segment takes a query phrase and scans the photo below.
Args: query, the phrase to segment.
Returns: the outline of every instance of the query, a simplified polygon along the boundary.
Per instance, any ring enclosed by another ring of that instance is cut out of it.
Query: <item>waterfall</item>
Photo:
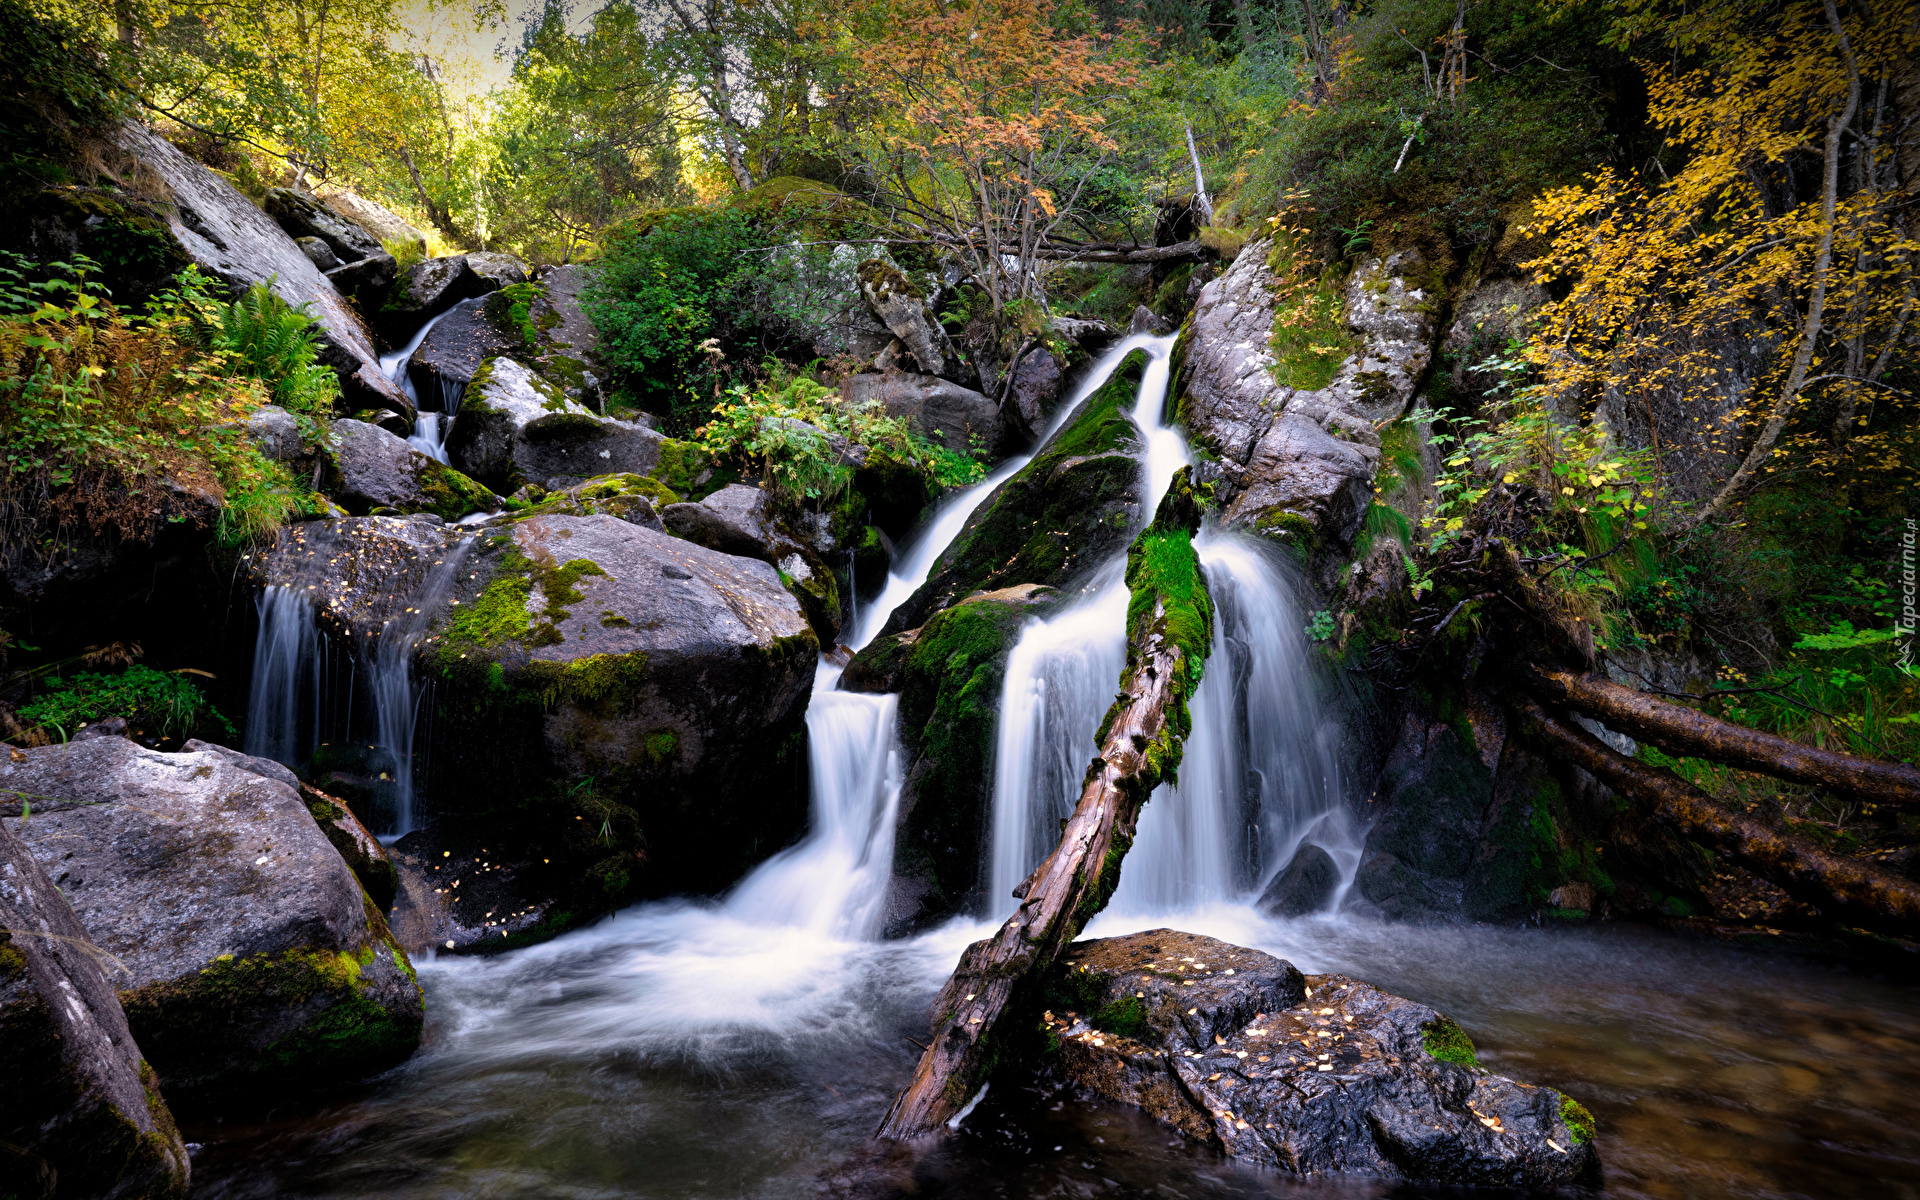
[[[1208,530],[1195,540],[1216,604],[1215,650],[1192,702],[1193,725],[1176,786],[1157,789],[1144,811],[1111,908],[1143,915],[1249,898],[1307,842],[1325,847],[1342,870],[1342,895],[1358,866],[1360,838],[1345,810],[1334,735],[1318,709],[1295,585],[1286,571],[1257,539]],[[1123,557],[1107,565],[1085,601],[1025,627],[1009,658],[1000,708],[988,867],[993,918],[1005,918],[1017,904],[1011,893],[1056,846],[1060,824],[1077,803],[1092,742],[1124,663],[1126,593]],[[1144,439],[1143,513],[1151,515],[1188,453],[1182,434],[1163,420],[1171,338],[1129,338],[1122,345],[1146,348],[1152,356],[1132,415]]]
[[[380,836],[389,841],[411,832],[414,826],[416,732],[425,692],[413,672],[414,653],[432,618],[447,599],[470,544],[470,537],[448,548],[441,560],[431,568],[423,585],[402,611],[386,621],[379,632],[368,674],[374,709],[374,743],[391,757],[392,824]]]
[[[410,446],[444,464],[449,462],[444,444],[464,391],[464,386],[441,378],[439,390],[440,412],[429,412],[420,410],[420,399],[407,369],[409,361],[432,328],[447,314],[443,313],[426,321],[403,349],[379,358],[381,370],[414,403],[416,410],[415,426],[407,441]]]
[[[820,663],[808,712],[812,828],[804,841],[763,864],[735,888],[725,907],[730,914],[755,924],[778,924],[844,940],[872,940],[880,931],[891,872],[896,814],[901,786],[901,756],[896,740],[897,695],[876,696],[835,691],[840,669]]]
[[[320,706],[319,634],[311,601],[303,593],[286,586],[271,585],[262,589],[258,601],[259,626],[253,663],[244,748],[247,754],[293,765],[301,761],[317,739],[313,734]]]
[[[898,697],[854,694],[836,691],[840,670],[823,662],[818,669],[808,715],[812,824],[806,840],[761,865],[734,889],[723,910],[736,919],[844,939],[870,939],[878,934],[884,921],[903,768],[896,727]],[[854,646],[864,646],[883,628],[895,608],[922,586],[979,505],[1031,460],[1025,455],[1002,464],[987,479],[949,498],[899,557],[881,593],[852,626]],[[1125,354],[1140,345],[1159,346],[1157,388],[1164,393],[1166,374],[1165,351],[1172,339],[1125,338],[1098,360],[1040,440],[1042,445],[1080,402],[1108,378]],[[1082,677],[1101,697],[1110,694],[1119,663],[1101,661],[1087,665]],[[1119,608],[1090,618],[1100,627],[1118,629],[1124,619],[1125,587],[1116,592]],[[1039,744],[1059,746],[1070,760],[1080,758],[1072,743],[1035,729]],[[1075,760],[1061,767],[1076,780],[1084,764]]]

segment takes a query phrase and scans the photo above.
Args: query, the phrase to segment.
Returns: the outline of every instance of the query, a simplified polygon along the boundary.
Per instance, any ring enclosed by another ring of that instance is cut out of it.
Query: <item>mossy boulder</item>
[[[644,877],[633,880],[634,891],[715,890],[787,842],[805,826],[806,792],[802,722],[820,642],[774,568],[755,559],[731,556],[606,515],[538,515],[478,538],[464,561],[456,593],[425,648],[423,668],[435,678],[433,783],[429,809],[467,813],[469,821],[505,820],[509,811],[589,779],[595,796],[636,814],[648,850]]]
[[[962,911],[978,898],[992,796],[993,769],[1002,685],[1008,655],[1027,621],[1043,612],[1058,595],[1052,588],[1029,584],[974,595],[934,615],[918,630],[878,638],[856,656],[841,678],[848,690],[900,693],[898,726],[908,762],[895,843],[895,874],[912,900],[913,913],[895,912],[895,926],[916,924]]]
[[[404,513],[431,513],[451,522],[471,513],[492,511],[499,506],[496,495],[477,481],[413,448],[404,440],[378,426],[347,418],[334,421],[333,469],[328,478],[328,490],[341,505],[358,516],[379,508]]]
[[[143,1059],[100,958],[89,952],[92,938],[8,823],[0,821],[0,1076],[8,1085],[0,1091],[0,1195],[111,1196],[157,1200],[185,1196],[189,1174],[188,1154],[150,1068]]]
[[[411,1054],[420,1037],[423,999],[411,966],[346,863],[322,834],[294,789],[211,752],[160,754],[118,736],[29,750],[0,765],[0,788],[38,797],[30,818],[9,823],[67,899],[95,945],[123,962],[127,973],[115,978],[133,1035],[174,1101],[245,1092],[332,1086],[387,1067]]]
[[[1142,475],[1139,433],[1130,416],[1147,360],[1145,352],[1135,352],[1124,359],[1108,382],[1094,392],[1026,466],[1000,486],[980,505],[939,561],[926,583],[894,611],[883,634],[921,626],[932,613],[977,592],[1030,583],[1062,588],[1123,550],[1140,523],[1139,486]]]
[[[663,436],[644,425],[597,416],[567,396],[562,388],[511,357],[489,357],[472,373],[446,442],[450,463],[505,495],[530,482],[551,489],[609,474],[648,474],[660,467]]]

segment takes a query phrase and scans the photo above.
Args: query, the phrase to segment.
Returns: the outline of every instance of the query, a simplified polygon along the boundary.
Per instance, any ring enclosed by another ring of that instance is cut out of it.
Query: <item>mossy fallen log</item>
[[[1879,933],[1911,938],[1920,927],[1920,885],[1858,860],[1839,857],[1726,808],[1670,772],[1622,755],[1570,720],[1554,714],[1524,692],[1511,692],[1507,701],[1520,720],[1520,733],[1546,751],[1578,766],[1621,795],[1648,808],[1684,836],[1720,852],[1833,919]]]
[[[1143,805],[1156,786],[1174,780],[1190,721],[1188,704],[1211,648],[1212,606],[1192,539],[1202,508],[1183,469],[1148,527],[1128,551],[1128,657],[1117,696],[1096,739],[1101,751],[1089,768],[1078,803],[1055,850],[1015,892],[1022,905],[994,936],[970,945],[933,1006],[930,1043],[909,1084],[895,1100],[878,1133],[902,1140],[932,1134],[954,1119],[995,1066],[1047,968],[1112,896]]]
[[[1920,804],[1920,770],[1904,764],[1879,762],[1812,746],[1743,726],[1639,692],[1593,675],[1527,666],[1518,673],[1523,684],[1540,698],[1569,707],[1614,729],[1676,756],[1704,758],[1727,766],[1830,789],[1867,802],[1904,805]]]

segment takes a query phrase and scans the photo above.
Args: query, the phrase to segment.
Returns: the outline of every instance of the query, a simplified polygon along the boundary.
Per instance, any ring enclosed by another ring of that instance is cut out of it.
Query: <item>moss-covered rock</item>
[[[344,417],[333,422],[335,467],[328,480],[329,493],[351,512],[362,515],[379,508],[399,513],[430,512],[450,522],[471,513],[492,511],[498,505],[494,494],[475,480],[411,447],[406,441],[380,427]]]
[[[1143,351],[1126,357],[1108,382],[1092,394],[1032,460],[981,504],[941,559],[926,583],[894,612],[883,632],[892,633],[920,625],[933,613],[976,591],[1030,583],[1061,587],[1118,553],[1140,522],[1138,493],[1141,474],[1139,433],[1130,416],[1147,359]]]
[[[95,944],[124,962],[128,974],[115,980],[134,1036],[175,1101],[270,1087],[280,1091],[334,1085],[389,1066],[409,1054],[420,1037],[423,1001],[410,965],[373,904],[292,788],[210,751],[164,755],[115,736],[33,750],[0,766],[0,787],[50,798],[14,829],[67,897]]]
[[[608,474],[650,474],[660,467],[662,436],[644,425],[600,417],[568,397],[561,388],[512,358],[492,357],[481,363],[471,378],[446,443],[450,463],[488,485],[508,494],[529,482],[552,488],[556,478],[573,483]]]
[[[520,820],[519,809],[589,780],[594,795],[636,813],[648,860],[624,894],[719,888],[802,830],[806,811],[802,719],[820,643],[772,566],[722,553],[608,516],[537,515],[480,538],[465,560],[457,595],[425,645],[425,668],[436,678],[432,811],[462,811],[471,826]]]
[[[0,1195],[30,1197],[47,1195],[108,1196],[163,1200],[185,1195],[189,1172],[187,1152],[151,1070],[143,1060],[100,960],[88,952],[92,939],[6,821],[0,823],[0,1076],[7,1084],[0,1092]]]
[[[998,710],[1007,657],[1027,620],[1044,610],[1057,594],[1050,588],[1029,584],[975,595],[932,616],[920,630],[878,639],[858,655],[842,678],[856,690],[899,691],[899,727],[909,758],[896,838],[896,874],[909,881],[918,900],[918,920],[932,919],[963,910],[977,897],[990,807]]]

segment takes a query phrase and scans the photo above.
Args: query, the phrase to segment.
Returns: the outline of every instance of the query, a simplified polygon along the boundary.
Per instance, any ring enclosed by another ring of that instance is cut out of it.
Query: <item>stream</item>
[[[191,1126],[196,1197],[424,1197],[1157,1196],[1409,1197],[1460,1193],[1366,1180],[1304,1180],[1227,1162],[1132,1110],[1011,1083],[992,1089],[955,1135],[930,1148],[873,1145],[867,1140],[916,1061],[930,1002],[965,945],[995,927],[983,913],[904,940],[880,941],[901,780],[894,698],[836,692],[837,669],[821,665],[808,715],[813,818],[807,838],[758,867],[723,898],[645,903],[543,945],[489,958],[421,958],[428,1035],[413,1060],[350,1092],[250,1120]],[[1179,787],[1155,792],[1112,904],[1086,932],[1094,938],[1167,925],[1270,951],[1311,972],[1342,971],[1441,1009],[1472,1034],[1489,1069],[1563,1090],[1594,1111],[1609,1197],[1919,1196],[1920,1007],[1910,991],[1782,954],[1623,926],[1541,929],[1373,924],[1325,914],[1283,921],[1260,916],[1249,903],[1303,842],[1324,847],[1350,885],[1365,834],[1348,818],[1336,730],[1320,707],[1295,579],[1267,550],[1244,538],[1207,532],[1197,542],[1217,600],[1216,654],[1194,699],[1195,727]],[[1065,607],[1025,627],[1008,663],[985,868],[1000,898],[1049,851],[1120,666],[1126,590],[1111,562]],[[1188,451],[1161,419],[1171,338],[1130,337],[1101,357],[1064,415],[1136,347],[1152,357],[1133,415],[1144,436],[1142,513],[1149,513]],[[1026,459],[948,501],[901,553],[881,596],[858,617],[862,642],[927,578],[974,508]],[[256,687],[308,687],[306,672],[256,673]],[[284,655],[305,653],[300,633],[262,626]],[[298,708],[256,695],[259,713]]]

